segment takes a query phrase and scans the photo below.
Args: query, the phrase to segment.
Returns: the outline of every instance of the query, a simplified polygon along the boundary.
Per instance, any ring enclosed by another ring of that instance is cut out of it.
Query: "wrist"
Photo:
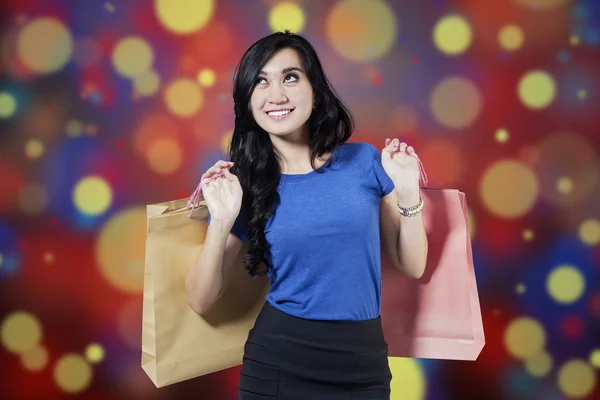
[[[414,188],[410,188],[400,187],[395,190],[397,196],[398,202],[401,207],[409,208],[415,206],[419,203],[420,199],[420,191],[418,187]]]

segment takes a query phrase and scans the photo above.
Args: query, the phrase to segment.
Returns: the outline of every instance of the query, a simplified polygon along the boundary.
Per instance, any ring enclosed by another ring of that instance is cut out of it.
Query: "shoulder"
[[[353,150],[364,150],[370,148],[374,148],[376,147],[367,142],[347,142],[343,144],[343,147]]]
[[[367,157],[371,157],[375,154],[379,152],[377,148],[371,144],[367,142],[353,142],[349,143],[345,143],[340,147],[352,155],[357,155]]]

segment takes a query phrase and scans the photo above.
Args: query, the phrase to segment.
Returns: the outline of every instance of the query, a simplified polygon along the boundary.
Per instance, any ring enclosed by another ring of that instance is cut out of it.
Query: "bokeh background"
[[[167,398],[236,399],[239,367],[157,390],[141,368],[141,317],[145,235],[145,205],[189,196],[204,171],[224,154],[233,126],[231,75],[243,52],[255,41],[273,31],[287,29],[303,34],[315,45],[329,78],[356,118],[358,127],[351,141],[367,141],[381,149],[387,137],[397,137],[414,145],[425,165],[432,187],[461,189],[467,195],[473,250],[487,344],[477,362],[393,359],[392,399],[600,399],[600,293],[598,276],[600,260],[600,99],[600,2],[589,0],[338,0],[258,1],[226,0],[3,0],[0,11],[0,397],[4,399],[150,399]]]

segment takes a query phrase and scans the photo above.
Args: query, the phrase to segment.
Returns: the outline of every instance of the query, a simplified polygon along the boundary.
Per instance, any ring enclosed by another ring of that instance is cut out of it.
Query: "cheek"
[[[252,112],[255,116],[256,118],[256,114],[261,112],[262,107],[263,103],[259,96],[257,96],[253,95],[250,100],[250,107]]]
[[[308,87],[301,88],[303,89],[299,92],[299,95],[303,102],[304,103],[311,106],[312,108],[313,94],[312,87],[308,86]]]

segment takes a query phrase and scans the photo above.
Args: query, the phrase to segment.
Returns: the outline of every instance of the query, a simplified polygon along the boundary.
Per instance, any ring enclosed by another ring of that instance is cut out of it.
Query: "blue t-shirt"
[[[282,174],[278,189],[281,201],[266,226],[265,235],[272,248],[264,255],[271,264],[268,274],[271,286],[266,298],[273,306],[284,312],[301,318],[323,320],[363,320],[377,318],[380,314],[381,287],[380,200],[394,189],[394,185],[381,165],[381,152],[368,142],[344,143],[338,148],[331,165],[324,166],[322,175],[314,171],[306,174],[292,175]],[[247,216],[242,210],[232,229],[232,233],[239,237],[245,245],[248,241],[247,228]]]

